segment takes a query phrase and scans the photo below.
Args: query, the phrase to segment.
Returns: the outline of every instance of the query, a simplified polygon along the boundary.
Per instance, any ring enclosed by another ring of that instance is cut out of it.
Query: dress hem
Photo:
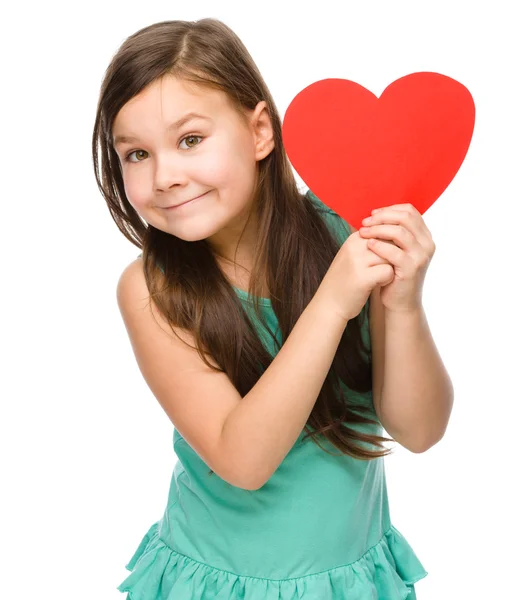
[[[239,574],[212,566],[196,560],[173,549],[160,538],[159,520],[151,526],[125,568],[132,573],[116,588],[122,592],[127,591],[129,600],[215,600],[300,600],[319,597],[323,600],[339,600],[346,597],[355,600],[395,599],[406,600],[414,597],[414,584],[428,575],[426,571],[407,541],[392,524],[376,544],[365,551],[361,557],[352,562],[322,571],[286,579],[272,579]]]

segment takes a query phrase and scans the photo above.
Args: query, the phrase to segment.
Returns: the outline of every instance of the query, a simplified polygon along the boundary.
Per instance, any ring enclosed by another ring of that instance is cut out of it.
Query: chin
[[[209,226],[199,227],[191,227],[186,230],[175,231],[169,232],[173,235],[184,241],[192,242],[204,240],[214,235],[221,229],[217,227],[213,227]]]

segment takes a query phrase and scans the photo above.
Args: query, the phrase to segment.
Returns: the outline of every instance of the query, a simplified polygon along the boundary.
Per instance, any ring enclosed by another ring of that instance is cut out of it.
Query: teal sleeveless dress
[[[178,459],[171,479],[167,505],[161,518],[150,527],[126,567],[131,572],[117,589],[128,594],[128,600],[416,600],[414,584],[428,574],[404,537],[392,524],[389,511],[383,457],[364,462],[345,455],[333,456],[323,451],[309,438],[303,441],[304,431],[268,482],[258,490],[245,490],[229,484],[216,475],[208,476],[209,468],[174,427],[173,446]],[[307,194],[341,244],[350,234],[347,223],[308,190]],[[258,321],[247,293],[235,288],[242,305],[254,323],[268,351],[275,355],[274,342]],[[261,298],[264,319],[278,338],[278,324],[269,299]],[[371,391],[361,395],[339,382],[346,397],[373,407]],[[377,425],[355,424],[363,430],[383,435],[384,431],[373,411]],[[322,436],[321,443],[335,454],[340,451]],[[363,335],[370,344],[369,324],[366,318]]]

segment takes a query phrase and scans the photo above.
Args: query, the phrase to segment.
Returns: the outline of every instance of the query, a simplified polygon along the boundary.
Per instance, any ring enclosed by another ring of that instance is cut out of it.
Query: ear
[[[260,101],[252,112],[250,120],[254,137],[255,148],[255,159],[259,161],[266,157],[274,148],[273,130],[270,117],[267,108],[267,103],[264,101]]]

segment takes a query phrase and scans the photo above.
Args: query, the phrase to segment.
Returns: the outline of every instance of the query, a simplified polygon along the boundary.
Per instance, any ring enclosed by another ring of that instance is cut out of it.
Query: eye
[[[137,154],[145,152],[146,151],[140,150],[135,150],[130,152],[125,156],[125,160],[126,160],[129,162],[142,162],[138,160],[136,161],[131,161],[130,158],[131,155]]]
[[[202,136],[193,135],[189,135],[183,138],[182,138],[179,144],[179,148],[183,141],[195,140],[195,141],[199,139],[203,139]],[[201,142],[197,142],[190,145],[189,146],[186,142],[186,145],[188,149],[192,148],[197,145]]]
[[[202,140],[204,136],[190,135],[186,135],[179,143],[179,148],[183,141],[195,140],[195,142],[190,145],[186,143],[187,149],[191,149],[201,143],[196,140]],[[142,153],[148,154],[143,150],[134,150],[129,152],[129,153],[125,155],[125,160],[128,162],[141,162],[141,160],[130,160],[130,156]]]

